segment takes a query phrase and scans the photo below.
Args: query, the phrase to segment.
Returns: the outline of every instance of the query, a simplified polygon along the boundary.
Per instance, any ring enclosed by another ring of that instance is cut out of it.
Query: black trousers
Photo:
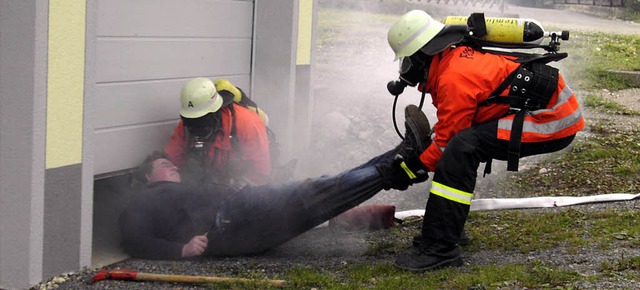
[[[368,200],[383,189],[382,178],[376,167],[379,164],[392,162],[396,150],[391,150],[357,167],[336,175],[311,178],[301,181],[287,183],[280,185],[248,186],[226,198],[221,205],[215,223],[208,232],[209,242],[206,255],[213,256],[231,256],[259,254],[277,246]]]
[[[472,194],[475,188],[478,168],[480,163],[489,161],[493,159],[506,161],[509,142],[497,138],[498,119],[486,123],[475,125],[460,132],[451,139],[443,153],[434,173],[433,182],[461,192]],[[436,246],[440,248],[450,248],[455,246],[459,239],[468,215],[470,205],[466,204],[434,194],[433,187],[428,199],[422,227],[422,235],[426,246]],[[547,142],[527,143],[522,143],[520,151],[521,157],[550,153],[560,150],[568,146],[573,140],[575,135]]]

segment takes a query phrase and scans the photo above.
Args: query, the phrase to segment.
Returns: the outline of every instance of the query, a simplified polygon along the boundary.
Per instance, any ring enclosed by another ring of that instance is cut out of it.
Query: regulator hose
[[[397,125],[396,116],[395,112],[396,112],[397,103],[399,96],[403,92],[406,85],[403,81],[399,80],[397,81],[391,81],[387,84],[387,88],[390,93],[394,96],[394,100],[392,108],[392,117],[394,128],[401,140],[404,140],[404,136],[400,131]],[[423,89],[421,96],[420,102],[418,108],[421,110],[423,106],[426,95],[426,93]]]

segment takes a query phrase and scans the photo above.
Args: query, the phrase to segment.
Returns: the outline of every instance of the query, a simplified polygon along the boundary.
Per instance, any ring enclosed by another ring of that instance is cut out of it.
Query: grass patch
[[[291,282],[283,289],[421,289],[460,289],[537,288],[549,288],[567,286],[579,280],[580,276],[573,271],[562,270],[538,262],[525,265],[521,264],[503,265],[492,265],[474,266],[467,269],[463,268],[447,269],[425,273],[415,273],[399,270],[391,265],[378,263],[367,265],[356,265],[343,268],[344,275],[322,276],[317,275],[318,270],[306,269],[294,269],[284,278]]]
[[[640,257],[634,257],[626,258],[622,257],[614,262],[603,262],[601,266],[602,270],[610,272],[613,271],[615,272],[629,270],[640,271]]]
[[[581,211],[574,208],[567,208],[566,210],[545,212],[533,211],[487,211],[471,212],[465,228],[474,242],[464,248],[464,252],[473,252],[482,250],[516,252],[524,253],[541,250],[562,247],[569,251],[578,250],[583,247],[589,247],[605,249],[613,247],[636,247],[640,245],[640,223],[634,210],[606,209],[598,211]],[[415,218],[391,229],[377,232],[371,235],[369,239],[371,247],[367,253],[371,256],[394,256],[405,251],[409,247],[412,236],[420,232],[422,218]],[[378,243],[383,243],[386,247],[380,247]]]
[[[569,80],[569,83],[583,89],[601,89],[618,90],[633,87],[627,81],[607,71],[611,69],[636,71],[640,71],[640,37],[631,35],[620,35],[600,33],[576,32],[572,32],[570,40],[563,42],[561,51],[565,51],[569,54],[568,58],[561,62],[567,69],[565,73]]]
[[[626,115],[635,116],[640,115],[640,113],[629,109],[628,108],[617,103],[613,101],[607,100],[595,94],[587,94],[583,101],[584,105],[593,109],[606,113],[622,115]]]
[[[622,131],[613,124],[603,121],[592,123],[588,128],[592,135],[588,138],[574,142],[573,146],[545,162],[534,165],[530,168],[509,176],[508,180],[503,185],[506,191],[513,190],[518,195],[538,196],[547,195],[574,195],[579,196],[603,193],[626,192],[640,192],[640,183],[637,178],[640,174],[640,132],[636,129],[628,131]]]
[[[640,238],[640,226],[637,219],[637,213],[632,210],[626,211],[609,210],[586,213],[570,208],[565,211],[536,213],[523,211],[485,212],[471,212],[466,228],[473,238],[473,243],[466,247],[466,251],[488,250],[513,251],[524,253],[558,247],[564,247],[570,250],[586,246],[609,248],[615,241],[617,247],[621,246],[636,247]]]

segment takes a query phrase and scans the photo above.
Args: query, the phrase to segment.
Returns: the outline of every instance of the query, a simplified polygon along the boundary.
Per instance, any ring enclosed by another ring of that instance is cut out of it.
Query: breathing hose
[[[397,125],[396,116],[395,112],[396,112],[397,103],[399,96],[403,91],[406,86],[406,84],[400,80],[396,81],[391,81],[387,84],[387,88],[390,93],[394,96],[394,100],[392,108],[392,117],[394,128],[399,137],[404,141],[404,136],[400,131]],[[420,102],[418,108],[421,110],[423,106],[426,95],[426,93],[423,89],[421,96]]]

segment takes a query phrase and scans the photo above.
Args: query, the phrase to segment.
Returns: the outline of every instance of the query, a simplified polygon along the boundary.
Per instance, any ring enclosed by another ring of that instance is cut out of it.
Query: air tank
[[[518,18],[485,17],[486,35],[480,36],[485,40],[502,43],[519,44],[517,43],[534,44],[536,45],[541,43],[546,34],[541,24],[534,19]],[[445,24],[463,24],[468,25],[469,16],[447,16],[443,22]]]

